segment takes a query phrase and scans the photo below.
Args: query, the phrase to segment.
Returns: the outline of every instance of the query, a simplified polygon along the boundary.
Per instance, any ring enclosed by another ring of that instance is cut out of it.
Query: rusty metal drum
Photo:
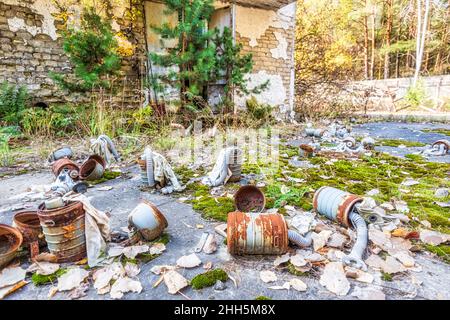
[[[8,225],[0,224],[0,269],[2,268],[12,261],[15,257],[19,248],[21,247],[23,241],[23,237],[20,231],[17,229]]]
[[[100,179],[102,178],[105,171],[105,168],[103,164],[96,159],[91,157],[84,162],[80,168],[80,178],[83,180],[91,181]]]
[[[168,226],[168,223],[166,219],[159,209],[152,203],[143,199],[140,204],[129,214],[128,221],[130,225],[136,229],[141,235],[145,240],[152,241],[156,239],[161,236],[164,231]]]
[[[241,212],[258,212],[258,213],[263,211],[265,207],[265,198],[264,194],[260,189],[255,186],[249,185],[241,187],[234,196],[235,205],[237,210]]]
[[[363,201],[361,197],[352,194],[332,187],[327,187],[325,186],[316,191],[313,200],[313,206],[316,211],[322,215],[326,216],[329,220],[337,221],[345,226],[350,227],[349,216],[355,205]]]
[[[37,211],[21,211],[14,215],[13,222],[13,226],[19,230],[23,236],[23,246],[27,246],[37,241],[41,247],[46,245],[45,237],[41,226]]]
[[[39,218],[48,247],[49,251],[56,256],[58,262],[75,262],[81,260],[86,257],[85,216],[85,211],[81,202],[73,202],[61,208],[50,210],[45,210],[43,203],[39,208],[38,213]]]
[[[285,220],[283,216],[279,214],[259,213],[251,213],[233,212],[228,214],[227,229],[227,244],[229,253],[235,255],[277,255],[286,253],[288,249],[288,228]]]
[[[432,147],[436,147],[436,146],[440,147],[443,146],[443,149],[447,154],[450,150],[450,141],[449,141],[445,139],[440,139],[442,140],[439,140],[434,143],[433,143]]]

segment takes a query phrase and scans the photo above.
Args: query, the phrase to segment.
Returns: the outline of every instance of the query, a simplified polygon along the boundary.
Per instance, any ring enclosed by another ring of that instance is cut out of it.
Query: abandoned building
[[[253,72],[250,76],[250,87],[270,80],[268,89],[256,97],[260,100],[279,108],[281,114],[290,114],[294,106],[294,52],[296,3],[292,0],[238,0],[234,1],[215,1],[216,10],[209,22],[209,28],[217,28],[229,27],[236,42],[243,43],[243,53],[253,53],[254,65]],[[75,102],[84,96],[73,94],[69,95],[58,89],[49,76],[50,72],[70,72],[71,66],[62,48],[62,40],[59,34],[62,24],[57,15],[58,11],[52,0],[0,0],[0,82],[5,81],[27,87],[33,98],[34,103],[50,103],[70,101]],[[121,88],[121,99],[127,103],[144,103],[148,90],[144,90],[144,80],[149,71],[148,52],[157,52],[162,49],[158,37],[150,27],[171,19],[163,14],[164,4],[160,1],[142,1],[140,8],[143,14],[133,21],[128,21],[124,17],[123,11],[114,12],[113,30],[121,32],[134,47],[134,53],[123,60],[122,77],[116,81]],[[222,83],[216,83],[209,88],[209,101],[213,104],[220,100]],[[236,97],[238,106],[245,105],[246,97]]]

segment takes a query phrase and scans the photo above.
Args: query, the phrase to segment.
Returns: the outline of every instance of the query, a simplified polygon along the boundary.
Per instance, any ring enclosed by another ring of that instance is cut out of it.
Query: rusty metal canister
[[[102,178],[105,171],[105,167],[102,162],[95,158],[91,156],[84,162],[80,168],[80,178],[83,180],[91,181],[100,179]]]
[[[141,234],[143,238],[149,241],[152,241],[158,238],[164,231],[168,227],[168,223],[166,219],[159,209],[152,203],[143,199],[140,204],[129,214],[128,221],[131,226],[137,229],[137,231]]]
[[[57,178],[63,169],[67,169],[70,171],[80,172],[79,171],[80,169],[77,164],[70,160],[66,158],[64,158],[55,162],[52,166],[52,171]]]
[[[266,201],[264,194],[260,189],[255,186],[251,185],[241,187],[234,196],[235,207],[238,211],[245,212],[261,212],[265,209],[265,205]]]
[[[50,161],[56,161],[65,158],[72,158],[73,154],[73,152],[71,148],[69,147],[63,147],[59,149],[58,149],[53,152],[52,153],[49,158]]]
[[[18,250],[21,246],[23,241],[23,237],[20,231],[17,229],[8,225],[0,224],[0,269],[5,266],[14,259],[16,255]]]
[[[38,213],[39,218],[48,247],[49,251],[57,257],[58,262],[75,262],[81,260],[86,257],[85,217],[85,211],[81,202],[73,202],[62,208],[51,210],[45,210],[43,203],[39,208]]]
[[[313,206],[316,211],[321,214],[325,216],[329,219],[340,223],[345,226],[350,227],[349,216],[350,213],[353,209],[355,204],[362,202],[363,200],[362,198],[356,195],[331,187],[325,186],[316,191],[313,200]]]
[[[444,150],[448,153],[450,150],[450,141],[449,141],[445,139],[442,139],[437,141],[432,145],[433,147],[442,145],[444,146]]]
[[[314,154],[314,148],[311,146],[307,144],[301,144],[299,148],[299,155],[302,157],[312,157]]]
[[[45,246],[46,244],[45,238],[40,222],[37,211],[22,211],[14,215],[13,222],[13,226],[17,228],[21,232],[23,236],[23,246],[27,246],[35,242],[39,242],[39,246]]]
[[[286,253],[288,249],[288,228],[285,220],[283,216],[279,214],[259,213],[251,213],[233,212],[228,214],[227,229],[227,244],[229,253],[235,255],[258,255],[262,254],[271,255],[277,255]]]

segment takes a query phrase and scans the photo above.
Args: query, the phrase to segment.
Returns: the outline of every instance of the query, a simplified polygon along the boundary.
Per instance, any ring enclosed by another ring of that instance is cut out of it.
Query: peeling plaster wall
[[[279,107],[280,113],[288,114],[294,109],[294,98],[292,89],[294,84],[294,48],[296,4],[292,3],[276,11],[237,6],[236,11],[236,37],[237,41],[243,44],[243,53],[253,53],[254,67],[253,74],[250,75],[250,88],[269,80],[270,84],[269,89],[255,97],[261,102],[266,103]],[[245,106],[246,97],[237,96],[236,100],[242,108]]]
[[[0,82],[7,81],[14,84],[26,86],[35,102],[43,101],[47,103],[71,101],[75,102],[88,100],[89,96],[77,94],[70,95],[58,89],[49,76],[49,72],[64,73],[70,74],[72,67],[62,48],[62,40],[58,34],[63,24],[53,16],[57,11],[51,0],[0,0]],[[144,23],[142,19],[136,21],[131,29],[129,21],[118,18],[113,24],[114,31],[131,30],[131,32],[126,32],[128,40],[136,47],[136,54],[132,57],[123,59],[121,72],[122,76],[116,83],[121,96],[117,99],[126,104],[138,103],[143,99],[139,91],[142,75],[145,71],[144,65],[146,58],[144,30]]]

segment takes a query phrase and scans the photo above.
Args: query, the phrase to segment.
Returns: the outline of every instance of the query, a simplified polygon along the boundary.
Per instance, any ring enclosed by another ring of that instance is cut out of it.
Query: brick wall
[[[69,94],[58,89],[49,76],[49,72],[66,73],[71,73],[71,65],[62,48],[62,41],[60,37],[54,39],[48,34],[43,32],[42,28],[45,17],[40,13],[33,9],[34,0],[12,0],[4,1],[0,0],[0,82],[5,81],[16,84],[27,86],[34,102],[57,103],[72,101],[88,101],[89,95],[83,94]],[[129,41],[136,45],[136,54],[130,58],[124,59],[120,78],[117,82],[119,97],[115,99],[117,103],[133,104],[142,101],[142,96],[140,91],[142,74],[145,74],[145,47],[144,24],[142,17],[131,26],[129,21],[116,20],[122,31],[126,34]],[[24,24],[20,29],[12,28],[10,22],[16,20]],[[61,30],[62,23],[55,20],[54,25],[57,31]]]

